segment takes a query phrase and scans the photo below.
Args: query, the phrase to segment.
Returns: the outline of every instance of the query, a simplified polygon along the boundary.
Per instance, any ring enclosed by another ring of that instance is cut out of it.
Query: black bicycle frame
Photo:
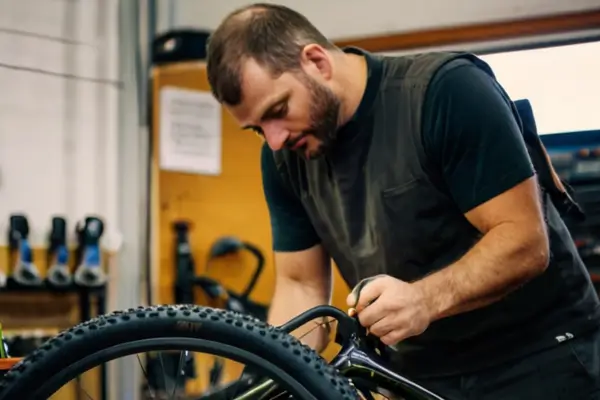
[[[339,370],[343,375],[352,380],[359,378],[364,382],[368,382],[368,387],[374,392],[381,394],[385,396],[394,398],[398,396],[405,400],[443,400],[443,398],[405,377],[399,374],[395,373],[377,353],[360,345],[359,341],[352,340],[346,344],[332,361],[331,364]]]
[[[282,331],[289,333],[312,320],[327,317],[338,320],[336,343],[340,344],[341,349],[330,363],[334,367],[339,370],[341,374],[353,381],[366,383],[366,388],[370,391],[378,393],[387,397],[395,398],[399,397],[405,400],[444,400],[443,398],[405,377],[393,371],[387,363],[382,355],[386,350],[384,346],[377,338],[367,335],[366,330],[361,326],[356,318],[349,316],[340,309],[330,306],[317,306],[299,315],[280,327]],[[242,380],[212,394],[236,393],[234,400],[264,398],[268,395],[278,394],[284,392],[273,380],[262,380],[258,383]],[[198,399],[222,398],[209,396]],[[239,384],[246,387],[242,390],[238,387],[234,389]]]

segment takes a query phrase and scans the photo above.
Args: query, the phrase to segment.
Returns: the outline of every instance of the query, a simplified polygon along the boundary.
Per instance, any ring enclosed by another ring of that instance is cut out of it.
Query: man
[[[244,128],[257,132],[266,140],[261,155],[264,190],[270,213],[277,278],[268,322],[278,325],[309,308],[329,302],[331,291],[330,256],[351,288],[365,278],[373,278],[359,294],[348,296],[348,304],[356,307],[361,324],[397,351],[392,354],[395,366],[403,373],[449,399],[600,399],[600,335],[597,330],[599,302],[583,264],[553,203],[539,186],[514,107],[486,64],[469,54],[432,53],[411,57],[380,57],[355,48],[339,49],[326,39],[305,17],[280,5],[254,4],[229,14],[213,34],[208,47],[208,77],[214,95]],[[318,352],[327,345],[326,333],[318,332],[304,340]]]

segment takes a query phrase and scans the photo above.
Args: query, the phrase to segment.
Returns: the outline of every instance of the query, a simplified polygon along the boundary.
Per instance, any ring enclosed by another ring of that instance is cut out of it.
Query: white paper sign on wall
[[[220,175],[222,168],[222,110],[220,105],[209,92],[173,87],[162,87],[160,95],[160,123],[159,166],[163,170],[209,175]]]

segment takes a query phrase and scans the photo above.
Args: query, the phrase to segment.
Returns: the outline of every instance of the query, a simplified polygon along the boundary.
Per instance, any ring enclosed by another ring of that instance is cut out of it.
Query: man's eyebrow
[[[262,121],[268,117],[268,114],[272,112],[273,108],[281,104],[288,99],[290,94],[288,90],[275,98],[274,99],[264,110],[260,116],[259,121]],[[246,125],[241,128],[245,130],[248,129],[255,129],[258,125],[254,125],[250,124],[251,125]]]
[[[273,101],[271,103],[263,112],[260,118],[260,121],[264,121],[263,120],[268,118],[270,113],[272,113],[274,108],[280,105],[285,101],[286,101],[289,96],[289,92],[284,92],[286,93],[283,93],[279,96]]]

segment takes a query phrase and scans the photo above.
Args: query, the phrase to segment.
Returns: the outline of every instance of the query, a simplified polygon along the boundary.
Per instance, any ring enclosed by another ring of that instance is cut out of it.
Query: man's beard
[[[328,88],[320,84],[306,74],[300,77],[305,84],[311,97],[310,120],[310,127],[304,131],[300,138],[310,134],[320,141],[319,145],[317,149],[311,149],[308,155],[308,159],[315,159],[327,153],[333,145],[337,137],[338,122],[341,105],[340,101],[334,93]],[[307,152],[304,145],[297,151],[303,155]]]

